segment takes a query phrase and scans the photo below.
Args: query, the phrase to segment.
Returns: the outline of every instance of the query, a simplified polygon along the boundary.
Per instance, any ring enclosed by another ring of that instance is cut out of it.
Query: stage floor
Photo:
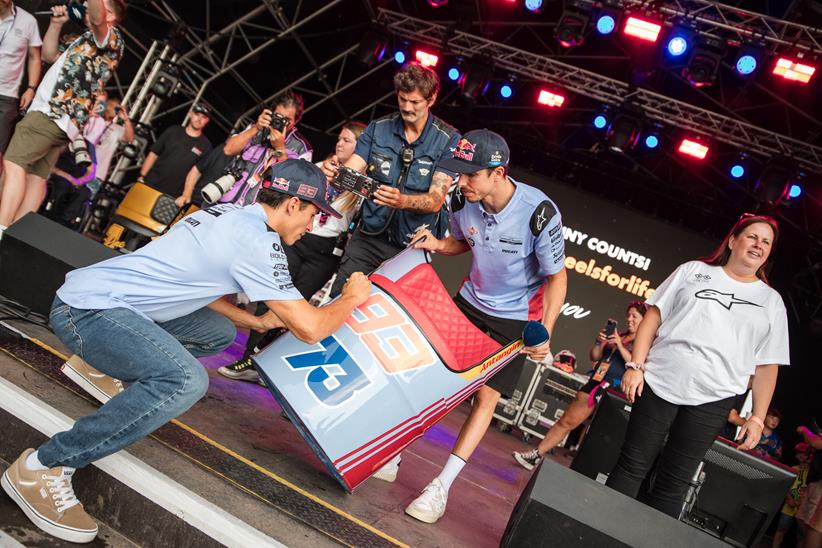
[[[215,471],[226,479],[209,489],[209,499],[221,498],[221,485],[227,490],[235,489],[232,482],[278,506],[286,504],[283,513],[292,516],[295,529],[281,539],[293,545],[299,528],[325,529],[324,534],[344,543],[359,544],[348,536],[334,534],[335,527],[347,530],[358,527],[357,522],[367,524],[366,538],[415,546],[455,546],[489,547],[498,545],[513,507],[531,474],[513,462],[510,452],[529,448],[517,437],[491,428],[468,464],[452,486],[446,514],[436,525],[423,524],[405,515],[403,509],[437,473],[446,460],[468,409],[467,402],[458,407],[405,451],[397,481],[391,484],[371,478],[353,494],[347,495],[326,470],[291,424],[280,416],[280,409],[268,390],[256,384],[229,380],[219,375],[215,369],[237,359],[242,351],[246,335],[240,334],[232,347],[222,354],[202,360],[211,380],[208,394],[174,424],[159,430],[156,439],[187,456],[202,467]],[[61,361],[52,353],[37,347],[30,357],[17,342],[0,357],[0,372],[13,362],[24,363],[54,381],[72,388],[56,369]],[[23,332],[50,345],[59,353],[67,352],[50,332],[30,324],[14,323]],[[300,516],[301,500],[309,501],[332,519]],[[566,465],[570,462],[560,448],[555,459]],[[317,545],[309,539],[316,531],[306,531],[306,544]],[[276,507],[265,507],[266,512],[281,512]],[[202,439],[208,443],[206,450],[191,445],[203,445]],[[38,359],[49,364],[32,365]],[[254,516],[256,521],[266,516]]]

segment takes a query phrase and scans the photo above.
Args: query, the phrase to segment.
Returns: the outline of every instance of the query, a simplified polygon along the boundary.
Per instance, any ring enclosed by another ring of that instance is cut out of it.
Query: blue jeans
[[[234,339],[237,330],[227,318],[205,307],[183,317],[163,323],[155,323],[128,309],[87,310],[74,308],[55,298],[50,315],[51,324],[55,333],[66,346],[97,370],[129,384],[126,390],[113,398],[91,415],[77,420],[71,430],[59,433],[38,448],[38,459],[48,468],[60,465],[78,468],[118,451],[150,433],[187,410],[205,394],[208,387],[208,374],[196,358],[222,352]]]

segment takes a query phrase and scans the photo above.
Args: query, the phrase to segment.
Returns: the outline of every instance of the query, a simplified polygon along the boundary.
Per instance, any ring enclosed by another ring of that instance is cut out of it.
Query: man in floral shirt
[[[72,42],[61,55],[57,50],[61,30],[68,18],[66,6],[53,6],[50,24],[43,40],[42,54],[45,61],[54,63],[39,86],[35,97],[24,119],[17,125],[4,160],[6,179],[0,203],[0,236],[6,227],[29,211],[37,211],[44,196],[45,180],[64,146],[81,135],[95,101],[95,95],[111,77],[122,56],[124,43],[120,32],[116,27],[125,16],[125,0],[88,0],[85,23],[88,30]]]

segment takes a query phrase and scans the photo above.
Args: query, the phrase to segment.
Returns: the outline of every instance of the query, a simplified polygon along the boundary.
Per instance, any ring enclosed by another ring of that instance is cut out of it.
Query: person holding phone
[[[625,363],[631,361],[631,353],[634,337],[646,311],[645,303],[638,301],[631,301],[626,310],[626,330],[622,333],[617,332],[617,322],[612,319],[608,320],[604,329],[599,332],[590,352],[590,357],[594,364],[589,381],[577,393],[574,399],[557,422],[553,425],[537,448],[523,452],[513,452],[513,457],[522,467],[531,470],[542,460],[543,456],[555,447],[573,430],[585,421],[592,414],[594,407],[589,402],[591,392],[606,383],[612,386],[618,386],[625,371]]]
[[[744,392],[751,381],[754,409],[742,426],[739,435],[739,450],[751,450],[759,443],[776,383],[779,366],[790,363],[787,315],[780,294],[768,285],[765,267],[779,236],[778,222],[769,216],[744,214],[710,256],[680,265],[658,288],[646,303],[649,308],[635,338],[631,361],[627,362],[621,386],[633,407],[619,459],[606,484],[627,496],[637,497],[644,479],[659,456],[653,488],[642,496],[650,506],[675,518],[681,513],[684,498],[695,471],[725,423],[736,396]]]

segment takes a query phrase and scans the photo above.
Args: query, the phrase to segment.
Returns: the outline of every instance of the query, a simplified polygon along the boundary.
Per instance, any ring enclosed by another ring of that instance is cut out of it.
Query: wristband
[[[645,364],[641,364],[631,361],[625,363],[625,367],[628,369],[632,369],[642,371],[646,370],[645,369]]]
[[[26,89],[34,90],[35,91],[37,90],[37,86],[29,85]]]
[[[765,425],[763,420],[756,416],[752,415],[746,420],[754,422],[758,424],[764,429]]]

